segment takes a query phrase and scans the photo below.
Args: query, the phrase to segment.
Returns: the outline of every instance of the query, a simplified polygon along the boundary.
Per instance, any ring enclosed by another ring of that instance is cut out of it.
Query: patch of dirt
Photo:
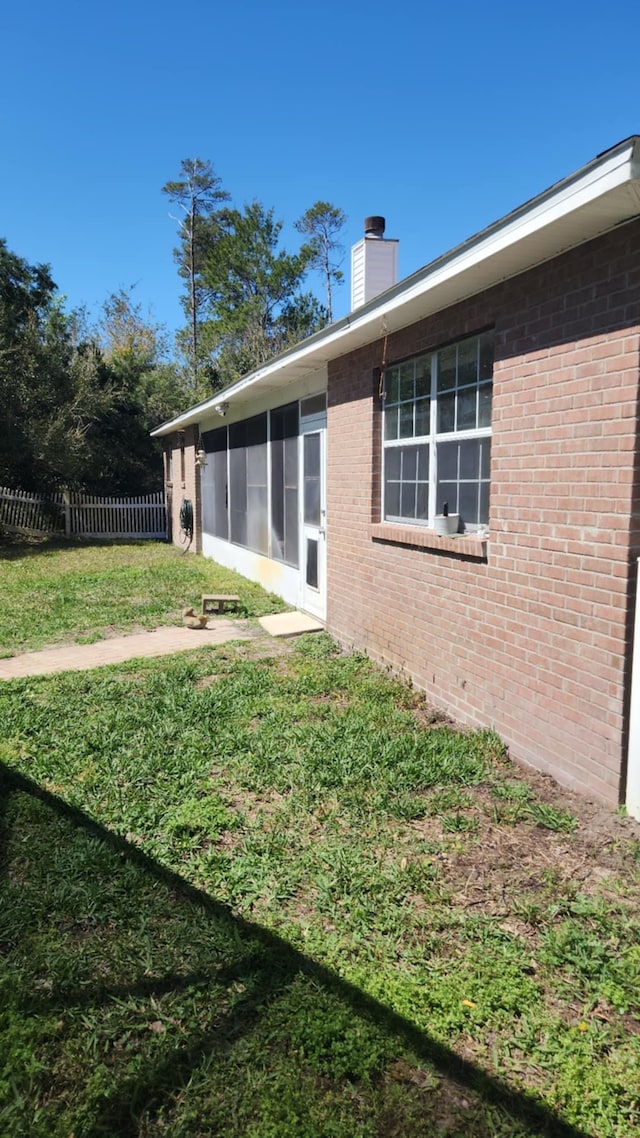
[[[218,673],[213,673],[204,677],[196,682],[195,686],[196,690],[205,690],[220,681],[223,677]]]

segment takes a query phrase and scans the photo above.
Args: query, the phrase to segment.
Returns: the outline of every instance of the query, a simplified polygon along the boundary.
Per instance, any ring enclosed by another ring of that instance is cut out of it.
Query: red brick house
[[[405,280],[368,299],[367,256],[372,249],[379,283],[380,260],[395,264],[395,245],[377,233],[362,239],[365,287],[352,302],[353,312],[212,398],[157,429],[166,439],[166,473],[173,496],[173,531],[178,541],[180,504],[185,497],[194,505],[194,547],[323,619],[330,634],[410,676],[429,698],[465,723],[495,727],[517,758],[613,805],[627,797],[633,812],[640,808],[640,788],[631,712],[631,679],[637,557],[640,553],[638,436],[640,387],[640,138],[632,137]]]

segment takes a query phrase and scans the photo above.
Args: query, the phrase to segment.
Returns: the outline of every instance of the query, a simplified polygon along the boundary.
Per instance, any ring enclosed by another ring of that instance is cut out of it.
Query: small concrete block
[[[208,594],[202,596],[202,610],[203,614],[212,613],[216,613],[220,614],[229,611],[237,611],[240,600],[239,595],[222,595]]]
[[[324,631],[324,624],[315,618],[299,611],[271,615],[259,618],[260,625],[274,637],[290,637],[313,632]]]

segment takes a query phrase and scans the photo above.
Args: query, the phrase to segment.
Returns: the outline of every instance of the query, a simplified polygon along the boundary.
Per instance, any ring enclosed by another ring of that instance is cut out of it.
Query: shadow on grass
[[[171,544],[166,540],[150,538],[146,539],[136,538],[117,538],[106,535],[103,539],[77,536],[69,539],[59,536],[34,535],[30,537],[20,534],[0,533],[0,561],[21,561],[27,558],[58,552],[66,552],[94,548],[104,548],[108,546],[127,546],[144,544],[151,546],[166,546]]]
[[[356,1135],[526,1135],[585,1138],[583,1134],[526,1094],[493,1077],[269,931],[237,915],[77,809],[0,763],[0,885],[3,911],[10,888],[19,889],[12,930],[0,929],[0,959],[14,960],[21,939],[26,947],[20,962],[24,979],[12,1006],[17,1020],[50,1024],[37,1044],[60,1081],[59,1095],[44,1092],[51,1072],[32,1076],[21,1097],[47,1101],[38,1118],[7,1119],[3,1131],[9,1138],[27,1131],[34,1135],[59,1133],[47,1110],[79,1138],[138,1138],[147,1134]],[[318,1092],[325,1114],[306,1125],[304,1096]],[[298,1084],[298,1098],[288,1114],[283,1102],[287,1083]],[[267,1114],[252,1114],[261,1092],[271,1097]],[[42,946],[49,936],[58,953]],[[387,1099],[379,1088],[393,1083]],[[343,1118],[342,1130],[330,1112]]]

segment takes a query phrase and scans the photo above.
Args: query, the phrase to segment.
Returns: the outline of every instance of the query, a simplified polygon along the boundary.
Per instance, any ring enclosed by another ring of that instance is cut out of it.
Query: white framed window
[[[492,381],[493,377],[493,332],[487,331],[389,367],[385,376],[384,427],[383,513],[384,520],[430,526],[436,513],[460,514],[461,528],[469,532],[489,523],[489,510]]]

